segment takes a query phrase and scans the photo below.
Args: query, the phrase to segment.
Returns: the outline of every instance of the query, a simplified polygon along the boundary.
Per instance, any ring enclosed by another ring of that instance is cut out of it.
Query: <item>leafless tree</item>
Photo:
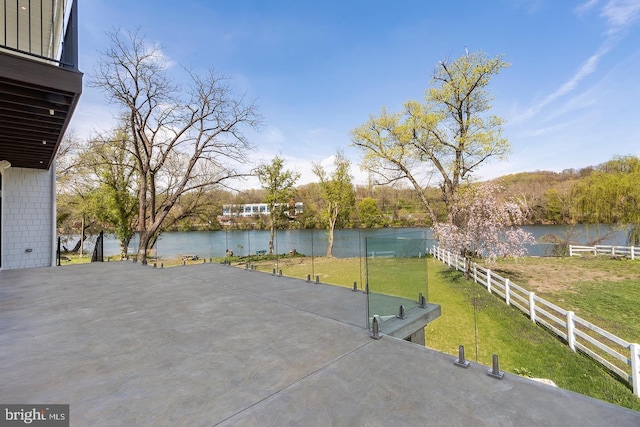
[[[159,46],[148,42],[139,30],[126,32],[115,30],[108,34],[112,45],[102,53],[90,83],[104,92],[107,99],[121,108],[120,113],[131,130],[131,143],[127,148],[134,157],[138,171],[138,225],[139,243],[137,260],[146,264],[147,250],[151,247],[161,229],[163,222],[180,197],[189,192],[225,184],[231,179],[247,175],[241,171],[241,165],[246,163],[251,146],[243,132],[246,128],[258,129],[260,118],[255,104],[235,95],[229,85],[229,79],[210,70],[203,75],[186,69],[187,83],[183,86],[169,74],[171,67]]]

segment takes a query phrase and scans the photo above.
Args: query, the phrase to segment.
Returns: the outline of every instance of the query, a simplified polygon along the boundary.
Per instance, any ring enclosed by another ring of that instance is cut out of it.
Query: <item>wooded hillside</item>
[[[505,189],[503,197],[514,198],[525,212],[529,224],[619,223],[634,224],[640,223],[640,158],[632,156],[622,156],[596,166],[589,166],[578,170],[570,169],[561,172],[541,171],[526,172],[504,176],[496,179]],[[355,189],[356,206],[347,224],[348,227],[386,227],[430,226],[430,220],[413,188],[396,184],[392,186],[357,185]],[[222,212],[222,204],[262,203],[265,199],[265,192],[259,188],[238,192],[216,190],[205,194],[186,194],[178,202],[168,224],[168,230],[213,230],[222,228],[217,219]],[[282,226],[286,228],[325,228],[319,209],[322,193],[318,183],[310,183],[296,187],[295,201],[304,202],[304,212],[292,220],[286,221]],[[71,232],[79,227],[83,216],[74,214],[74,207],[80,205],[79,196],[60,194],[58,201],[59,233]],[[232,226],[236,228],[263,228],[267,226],[265,218],[237,218]],[[432,201],[438,215],[445,217],[444,206],[440,200],[440,190],[434,187],[426,189],[426,193]],[[85,218],[85,222],[108,231],[111,225]],[[196,199],[198,199],[198,210],[189,209]]]

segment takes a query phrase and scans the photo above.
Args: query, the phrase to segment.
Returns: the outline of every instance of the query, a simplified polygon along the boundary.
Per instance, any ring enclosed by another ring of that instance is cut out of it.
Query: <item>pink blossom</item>
[[[501,203],[496,196],[503,188],[492,182],[485,182],[480,184],[465,186],[457,192],[450,206],[449,221],[445,223],[436,223],[433,228],[441,247],[452,252],[461,254],[465,256],[478,256],[493,261],[500,256],[520,257],[526,254],[526,245],[535,243],[533,236],[519,227],[525,220],[524,214],[518,205],[510,200]]]

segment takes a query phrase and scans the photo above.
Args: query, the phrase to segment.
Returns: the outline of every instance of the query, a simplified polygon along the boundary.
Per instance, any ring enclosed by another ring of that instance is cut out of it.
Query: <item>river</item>
[[[226,231],[165,232],[161,234],[155,248],[161,258],[173,258],[188,254],[197,255],[202,258],[223,257],[227,249],[240,256],[255,255],[257,251],[268,251],[269,230],[232,230]],[[343,229],[335,231],[334,256],[341,258],[363,256],[367,242],[370,246],[382,238],[396,236],[407,239],[432,239],[432,231],[427,228],[385,228],[381,229]],[[527,231],[531,232],[538,243],[529,247],[529,255],[542,256],[552,254],[553,245],[541,243],[540,238],[545,235],[554,234],[563,238],[569,237],[572,242],[584,244],[609,232],[609,226],[605,225],[549,226],[537,225],[522,227]],[[307,255],[321,256],[326,254],[328,242],[326,230],[278,230],[275,243],[276,252],[282,254],[295,250],[299,253]],[[617,230],[599,244],[620,245],[627,245],[625,230]],[[104,256],[119,255],[119,242],[112,236],[105,236]],[[130,253],[136,251],[138,241],[135,237],[130,244]],[[85,251],[93,251],[93,242],[85,242]],[[427,245],[436,243],[429,241]]]

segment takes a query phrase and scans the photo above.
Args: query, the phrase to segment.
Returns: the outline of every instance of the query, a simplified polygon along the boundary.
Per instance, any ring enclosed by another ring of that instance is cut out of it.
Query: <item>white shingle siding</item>
[[[51,266],[54,258],[54,235],[55,231],[54,216],[54,169],[46,170],[15,168],[4,169],[2,181],[3,188],[2,199],[2,269],[12,269]],[[31,252],[26,251],[31,248]]]

